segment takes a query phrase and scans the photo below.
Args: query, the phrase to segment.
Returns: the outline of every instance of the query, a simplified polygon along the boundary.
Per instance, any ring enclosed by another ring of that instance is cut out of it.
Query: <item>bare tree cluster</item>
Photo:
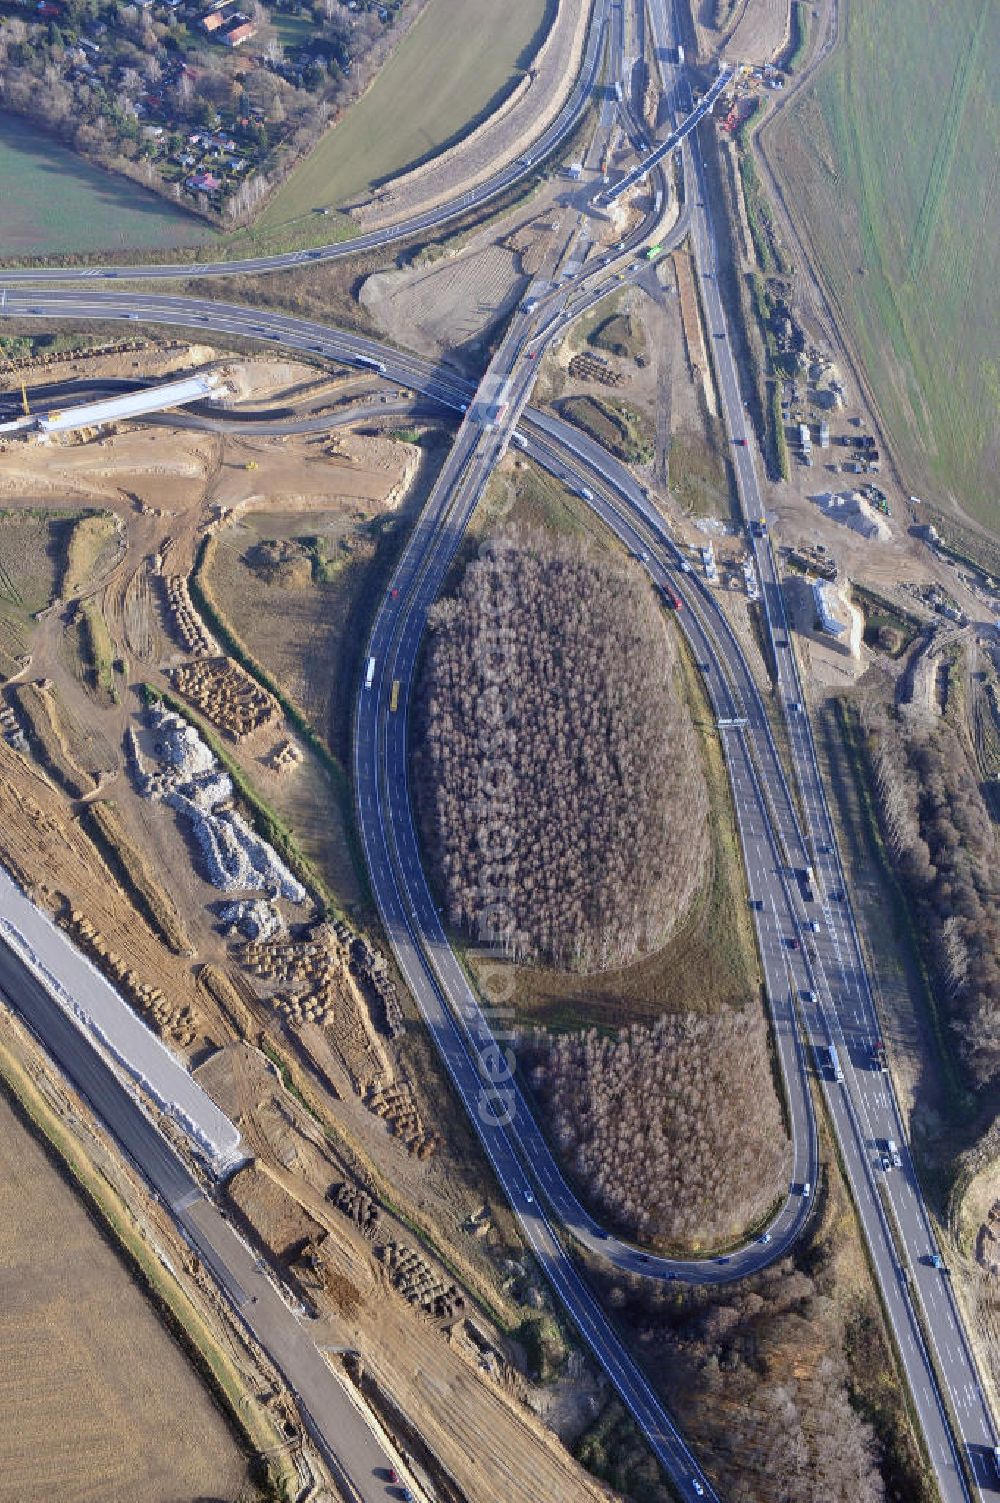
[[[887,843],[916,909],[917,918],[963,1060],[977,1087],[993,1081],[1000,1075],[1000,907],[996,899],[997,840],[976,777],[959,736],[947,725],[890,719],[887,711],[872,711],[865,722],[879,806]]]
[[[879,1330],[869,1326],[852,1370],[846,1353],[856,1341],[829,1275],[808,1276],[788,1260],[739,1285],[715,1292],[709,1287],[679,1292],[671,1285],[649,1296],[614,1285],[608,1296],[661,1377],[685,1431],[701,1454],[712,1458],[712,1471],[722,1496],[739,1503],[885,1503],[886,1489],[880,1470],[880,1448],[870,1425],[851,1405],[851,1391],[858,1379],[857,1358],[885,1366],[890,1360]],[[890,1465],[895,1496],[918,1500],[905,1467]]]
[[[735,1238],[766,1211],[787,1185],[788,1144],[769,1064],[766,1029],[760,1009],[752,1005],[738,1012],[663,1016],[650,1026],[634,1024],[610,1038],[593,1031],[555,1035],[537,1031],[526,1040],[526,1064],[547,1125],[567,1164],[593,1205],[629,1234],[645,1240],[694,1248]]]
[[[543,958],[564,967],[587,971],[618,964],[659,945],[687,909],[702,879],[707,851],[707,794],[693,728],[677,684],[675,648],[650,589],[638,572],[575,545],[510,533],[495,542],[467,568],[457,596],[440,602],[431,613],[429,647],[418,700],[417,788],[423,827],[450,919],[519,958]]]

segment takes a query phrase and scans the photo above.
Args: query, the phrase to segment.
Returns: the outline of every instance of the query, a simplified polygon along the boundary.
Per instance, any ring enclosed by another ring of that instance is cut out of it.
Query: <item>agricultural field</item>
[[[764,133],[763,149],[786,189],[788,204],[833,300],[843,331],[865,368],[909,486],[932,500],[955,502],[988,526],[1000,526],[995,477],[1000,440],[1000,366],[996,356],[1000,311],[1000,286],[995,275],[995,247],[1000,231],[1000,194],[995,145],[1000,128],[1000,104],[994,84],[995,59],[1000,48],[1000,10],[988,0],[957,0],[946,8],[927,0],[856,0],[846,13],[846,36],[818,81]]]
[[[8,1418],[0,1445],[0,1503],[22,1503],[58,1497],[64,1503],[121,1503],[141,1496],[148,1503],[171,1503],[180,1498],[209,1497],[220,1500],[248,1496],[246,1464],[223,1419],[184,1356],[33,1135],[0,1094],[0,1258],[4,1337],[0,1374],[0,1409]]]
[[[537,49],[551,14],[545,0],[510,0],[500,8],[491,0],[431,0],[369,89],[295,169],[267,207],[259,222],[266,228],[290,221],[319,207],[339,205],[434,154],[463,135],[493,111]]]
[[[29,122],[0,114],[0,257],[19,257],[198,245],[213,239],[212,229],[129,181],[85,162],[78,155],[43,135]]]

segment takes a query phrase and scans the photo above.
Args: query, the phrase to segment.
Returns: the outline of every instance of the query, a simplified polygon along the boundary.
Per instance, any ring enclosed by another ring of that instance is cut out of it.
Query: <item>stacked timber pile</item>
[[[191,1047],[198,1034],[200,1020],[190,1006],[172,1003],[160,988],[141,980],[128,961],[113,950],[95,925],[80,911],[67,904],[60,918],[60,923],[105,974],[137,1009],[149,1015],[161,1033],[183,1048]]]
[[[197,658],[209,657],[219,653],[218,645],[196,611],[191,601],[186,577],[177,575],[164,576],[168,621],[181,643],[190,654]]]
[[[174,670],[171,676],[175,688],[209,720],[238,742],[279,717],[280,709],[274,697],[234,660],[224,656],[207,658],[201,657]]]
[[[332,1184],[327,1194],[329,1199],[368,1239],[374,1239],[378,1230],[381,1212],[377,1203],[363,1190],[347,1182]]]
[[[419,1251],[409,1246],[392,1241],[377,1249],[393,1285],[410,1304],[418,1308],[433,1319],[450,1322],[465,1309],[464,1297],[454,1283],[446,1284]]]

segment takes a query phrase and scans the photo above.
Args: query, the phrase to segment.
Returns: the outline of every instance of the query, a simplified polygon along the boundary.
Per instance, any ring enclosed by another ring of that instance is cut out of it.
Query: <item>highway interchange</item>
[[[616,265],[640,272],[634,235],[608,266],[588,263],[575,280],[543,294],[533,312],[515,314],[478,392],[446,369],[327,326],[219,301],[97,289],[11,288],[2,305],[8,317],[132,318],[282,342],[282,346],[352,363],[376,361],[388,378],[463,414],[453,451],[412,534],[374,622],[369,650],[377,665],[372,687],[359,692],[354,755],[359,823],[380,912],[397,957],[531,1246],[567,1309],[636,1417],[683,1497],[716,1495],[582,1280],[558,1233],[567,1231],[596,1258],[647,1277],[723,1282],[742,1276],[789,1249],[808,1215],[820,1165],[804,1038],[838,1046],[844,1080],[823,1079],[826,1101],[942,1497],[947,1502],[969,1496],[946,1405],[981,1493],[997,1492],[994,1427],[947,1277],[928,1263],[934,1244],[889,1077],[875,1066],[873,1046],[879,1032],[865,959],[851,909],[783,608],[778,572],[766,525],[755,451],[748,435],[726,317],[716,279],[714,246],[699,160],[676,130],[686,196],[672,238],[690,237],[713,348],[718,387],[745,520],[760,582],[798,800],[792,794],[753,675],[711,592],[688,571],[663,519],[630,474],[576,430],[527,406],[538,354],[611,285]],[[763,1240],[721,1261],[681,1262],[652,1258],[606,1235],[571,1193],[511,1075],[504,1047],[450,948],[424,877],[406,785],[406,706],[426,614],[493,468],[510,440],[579,491],[659,585],[683,600],[678,619],[703,667],[729,770],[768,998],[789,1107],[792,1138],[789,1197]],[[550,132],[553,147],[572,131],[595,79],[610,6],[596,9],[581,86]],[[650,6],[651,55],[660,61],[665,96],[685,95],[686,79],[667,64],[677,32],[663,2]],[[544,154],[541,145],[524,161],[463,198],[438,224],[504,189]],[[252,262],[191,267],[200,276],[299,264],[307,253]],[[430,226],[409,226],[322,250],[329,259]],[[68,280],[66,268],[3,273],[6,284]],[[882,1170],[882,1146],[891,1137],[903,1148],[900,1168]],[[131,278],[177,276],[173,266],[114,270]],[[401,683],[401,714],[388,712],[390,684]],[[799,874],[812,867],[811,902]]]

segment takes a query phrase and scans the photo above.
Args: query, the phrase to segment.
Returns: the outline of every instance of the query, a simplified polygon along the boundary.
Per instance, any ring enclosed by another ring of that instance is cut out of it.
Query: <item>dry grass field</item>
[[[423,160],[465,134],[494,109],[538,48],[548,15],[545,0],[511,0],[499,7],[491,0],[431,0],[370,88],[292,173],[265,210],[261,222],[265,227],[279,225],[321,206],[340,204]]]
[[[385,554],[393,552],[401,502],[409,509],[418,504],[436,473],[438,456],[392,438],[341,434],[336,442],[339,453],[317,467],[322,494],[309,495],[303,478],[296,493],[270,493],[266,508],[246,509],[220,532],[206,577],[215,602],[234,632],[283,687],[338,757],[347,758],[355,676],[367,628],[367,610],[385,567]]]
[[[0,1503],[134,1503],[171,1503],[198,1498],[228,1500],[247,1495],[247,1466],[220,1413],[142,1293],[31,1133],[0,1095],[0,1304],[3,1310],[3,1340],[0,1353]]]

